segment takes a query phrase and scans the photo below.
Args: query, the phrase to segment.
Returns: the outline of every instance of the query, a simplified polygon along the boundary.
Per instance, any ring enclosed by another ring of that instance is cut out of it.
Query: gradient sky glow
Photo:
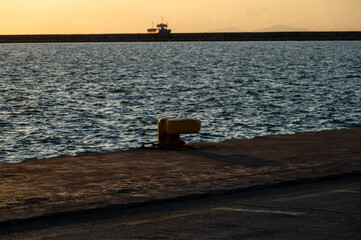
[[[275,25],[286,25],[294,27],[304,28],[314,31],[361,31],[361,0],[100,0],[0,0],[0,34],[64,34],[117,33],[141,33],[151,26],[151,22],[159,23],[162,16],[174,32],[209,32],[223,28],[235,28],[240,31],[253,31]]]

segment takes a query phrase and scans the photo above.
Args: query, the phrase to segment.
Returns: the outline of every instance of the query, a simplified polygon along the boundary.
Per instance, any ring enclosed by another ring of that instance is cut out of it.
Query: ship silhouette
[[[171,29],[168,29],[168,24],[164,23],[163,24],[163,19],[162,17],[162,22],[159,24],[157,24],[157,28],[154,28],[153,26],[153,22],[152,24],[152,28],[147,29],[148,33],[152,33],[165,34],[169,34],[171,33]]]

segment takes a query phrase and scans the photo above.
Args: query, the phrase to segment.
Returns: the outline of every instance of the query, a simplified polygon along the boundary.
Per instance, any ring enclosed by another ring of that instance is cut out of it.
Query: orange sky
[[[361,31],[361,0],[0,0],[0,34],[70,34],[77,33],[81,34],[92,33],[139,33],[144,32],[150,27],[152,22],[159,23],[162,16],[174,32],[209,32],[224,28],[231,28],[241,31],[254,31],[274,25],[285,25],[317,31],[333,31],[348,30]]]

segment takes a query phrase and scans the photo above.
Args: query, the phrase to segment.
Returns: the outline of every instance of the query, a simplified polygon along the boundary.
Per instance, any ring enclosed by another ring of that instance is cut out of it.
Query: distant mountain
[[[284,25],[275,25],[262,29],[255,30],[255,32],[298,32],[311,31],[309,30],[304,28],[300,28],[292,27]]]

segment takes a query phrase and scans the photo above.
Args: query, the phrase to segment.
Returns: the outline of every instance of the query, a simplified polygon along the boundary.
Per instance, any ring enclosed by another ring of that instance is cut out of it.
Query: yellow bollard
[[[198,133],[201,128],[201,124],[200,120],[196,119],[189,119],[169,118],[163,118],[158,121],[158,146],[169,146],[171,147],[182,146],[186,143],[180,138],[179,134],[185,134]]]

